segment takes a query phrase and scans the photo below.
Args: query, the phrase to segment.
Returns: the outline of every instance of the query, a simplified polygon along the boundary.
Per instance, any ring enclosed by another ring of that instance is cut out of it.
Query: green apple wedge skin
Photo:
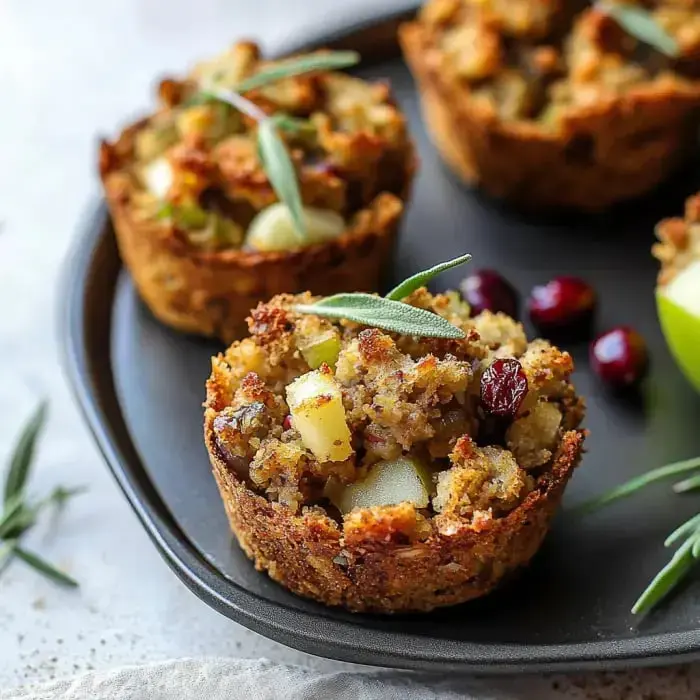
[[[301,354],[312,369],[318,369],[323,364],[327,364],[330,368],[335,368],[341,349],[341,341],[339,333],[334,330],[316,337],[311,343],[300,345]]]
[[[409,457],[402,457],[394,460],[381,461],[372,466],[363,480],[347,485],[342,485],[336,482],[329,485],[326,490],[326,495],[342,514],[348,513],[355,508],[369,508],[374,506],[395,505],[404,502],[412,502],[419,508],[427,508],[432,488],[432,471],[419,461]]]
[[[657,290],[656,296],[658,315],[668,345],[677,363],[691,384],[700,392],[700,317],[694,315],[669,297],[663,290]],[[698,291],[700,295],[700,283]]]

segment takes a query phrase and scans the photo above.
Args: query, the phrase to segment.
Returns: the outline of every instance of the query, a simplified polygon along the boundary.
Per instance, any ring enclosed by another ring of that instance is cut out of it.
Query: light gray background
[[[175,657],[212,655],[268,658],[330,670],[349,666],[304,655],[267,640],[216,614],[187,591],[161,560],[118,491],[82,423],[58,366],[55,320],[57,278],[62,260],[88,201],[98,193],[95,163],[96,135],[115,133],[118,126],[149,107],[154,76],[178,70],[244,36],[259,38],[272,48],[308,31],[355,20],[362,9],[377,6],[370,0],[219,0],[0,0],[0,458],[5,458],[19,427],[43,395],[51,398],[51,418],[32,482],[33,491],[44,494],[57,484],[89,486],[89,494],[73,502],[57,528],[38,528],[30,543],[81,581],[79,592],[61,590],[18,563],[0,579],[0,688],[93,669]],[[659,698],[686,698],[700,688],[694,669],[636,675],[597,693],[594,688],[608,686],[604,677],[545,682],[546,687],[561,687],[546,697],[620,697],[627,682],[656,691]],[[386,9],[406,6],[406,0],[383,0]],[[514,691],[543,684],[523,681],[510,686]]]

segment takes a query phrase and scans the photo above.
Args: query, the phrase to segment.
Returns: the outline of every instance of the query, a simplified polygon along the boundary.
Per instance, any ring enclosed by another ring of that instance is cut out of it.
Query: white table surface
[[[269,658],[329,670],[348,666],[298,653],[251,632],[212,611],[182,586],[157,554],[109,474],[82,421],[60,371],[56,338],[57,276],[83,210],[98,191],[95,169],[96,136],[114,133],[119,124],[148,108],[154,76],[177,70],[243,36],[256,37],[273,47],[311,29],[355,19],[359,8],[377,5],[371,0],[200,0],[0,0],[0,343],[0,458],[4,459],[21,424],[43,396],[51,398],[51,416],[31,486],[36,493],[46,493],[56,484],[89,486],[89,495],[73,501],[57,527],[38,528],[30,543],[81,581],[79,592],[57,588],[22,565],[14,564],[0,580],[0,688],[89,670],[175,657],[214,655]],[[623,676],[611,687],[609,677],[508,682],[515,695],[535,687],[537,697],[621,697],[626,684],[657,691],[656,698],[693,698],[700,687],[695,668]],[[383,0],[387,8],[405,6],[406,0]]]

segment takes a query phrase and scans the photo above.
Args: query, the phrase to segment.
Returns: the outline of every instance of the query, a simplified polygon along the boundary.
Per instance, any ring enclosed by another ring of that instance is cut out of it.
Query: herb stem
[[[258,122],[262,122],[270,117],[253,102],[236,92],[222,89],[213,88],[202,92],[203,96],[228,104]]]
[[[580,513],[589,513],[611,503],[631,495],[640,489],[650,484],[700,468],[700,457],[677,462],[652,470],[630,480],[576,507],[575,510]]]
[[[697,475],[681,481],[673,485],[673,491],[679,494],[688,492],[700,488],[700,475]]]
[[[647,612],[671,591],[688,572],[694,563],[693,548],[696,541],[700,541],[696,535],[687,539],[674,554],[669,562],[655,577],[643,592],[632,608],[632,613],[636,615]]]

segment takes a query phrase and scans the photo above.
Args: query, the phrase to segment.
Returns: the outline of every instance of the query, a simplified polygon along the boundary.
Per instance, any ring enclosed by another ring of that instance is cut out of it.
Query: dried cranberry
[[[514,359],[496,359],[482,374],[480,386],[481,390],[481,402],[487,412],[498,417],[511,418],[516,415],[528,391],[528,382],[527,377],[520,363]]]
[[[532,289],[528,302],[528,308],[531,320],[543,334],[556,335],[565,334],[580,337],[589,334],[596,306],[596,296],[592,287],[581,278],[563,276],[554,279],[544,285],[536,286]]]
[[[627,387],[637,383],[644,376],[648,363],[648,357],[645,342],[641,335],[631,328],[622,326],[613,329],[599,336],[590,346],[590,360],[592,368],[602,380],[614,387]]]
[[[292,415],[288,415],[284,418],[283,423],[283,429],[286,431],[291,429],[293,424],[292,423]]]
[[[517,293],[510,283],[494,270],[482,269],[465,278],[460,285],[461,293],[472,309],[472,314],[476,315],[485,310],[493,312],[502,312],[512,317],[516,317],[518,312],[518,304]]]

